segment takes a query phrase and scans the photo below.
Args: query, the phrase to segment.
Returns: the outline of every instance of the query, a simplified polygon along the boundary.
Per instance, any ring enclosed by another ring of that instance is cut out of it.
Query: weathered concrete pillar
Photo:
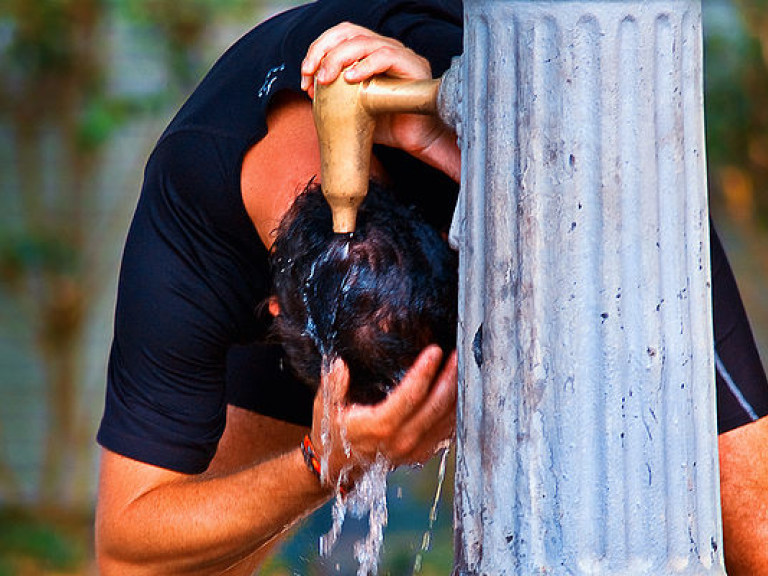
[[[465,0],[465,39],[459,116],[464,169],[461,213],[460,393],[456,499],[456,573],[461,575],[604,574],[723,574],[717,462],[702,90],[702,53],[700,2],[687,0],[595,1]]]

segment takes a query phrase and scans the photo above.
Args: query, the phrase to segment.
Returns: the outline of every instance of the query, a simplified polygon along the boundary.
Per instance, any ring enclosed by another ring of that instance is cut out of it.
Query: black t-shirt
[[[285,12],[251,30],[222,56],[181,109],[158,142],[148,162],[142,192],[126,242],[120,276],[113,344],[109,362],[105,411],[97,438],[102,446],[125,456],[183,473],[202,473],[211,461],[224,427],[227,403],[290,422],[310,425],[313,392],[285,370],[279,345],[264,343],[270,319],[262,310],[270,285],[267,254],[242,204],[240,174],[244,153],[266,135],[266,114],[271,97],[283,90],[299,91],[300,65],[311,42],[338,22],[351,21],[396,38],[430,60],[435,77],[442,73],[462,48],[462,5],[456,0],[325,0]],[[713,289],[720,432],[724,432],[768,413],[768,387],[728,263],[713,231]],[[448,226],[458,188],[446,176],[395,150],[375,149],[397,189],[438,227]]]
[[[716,232],[710,222],[712,287],[718,426],[719,433],[723,433],[758,419],[768,413],[768,383],[731,268]]]
[[[241,165],[246,152],[267,133],[266,116],[270,99],[281,90],[300,92],[300,66],[310,44],[323,32],[341,21],[350,21],[396,38],[429,59],[436,77],[449,67],[451,57],[461,52],[461,2],[425,1],[325,0],[284,12],[256,27],[232,46],[213,67],[161,136],[148,161],[142,191],[125,246],[119,282],[114,338],[109,361],[105,411],[98,434],[99,443],[110,450],[141,461],[185,473],[196,473],[206,470],[224,428],[227,402],[280,419],[310,425],[313,392],[284,369],[280,347],[262,342],[269,326],[269,316],[261,311],[270,286],[267,252],[244,208],[240,186]],[[388,173],[399,190],[424,208],[426,217],[441,226],[447,226],[458,189],[450,179],[397,151],[376,149]]]

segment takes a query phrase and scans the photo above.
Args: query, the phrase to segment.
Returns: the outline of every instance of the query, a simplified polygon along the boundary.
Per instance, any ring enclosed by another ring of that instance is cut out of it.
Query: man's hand
[[[394,78],[413,79],[431,79],[431,67],[427,60],[406,47],[399,41],[379,34],[360,26],[346,22],[328,29],[311,44],[302,65],[302,78],[301,87],[308,92],[310,98],[314,96],[313,79],[323,84],[328,84],[335,80],[345,67],[344,79],[351,83],[360,82],[379,74],[386,74]]]
[[[430,346],[423,351],[400,383],[384,401],[374,406],[347,404],[345,399],[349,383],[349,371],[342,360],[335,360],[329,374],[325,375],[315,401],[312,434],[313,442],[328,470],[324,475],[326,483],[335,485],[342,472],[353,480],[375,461],[378,453],[384,455],[393,467],[424,462],[434,455],[441,445],[452,436],[455,424],[455,411],[457,388],[457,374],[456,353],[452,353],[440,371],[442,352],[437,346]]]
[[[301,86],[312,99],[314,93],[313,80],[325,85],[331,83],[343,72],[345,81],[352,83],[361,82],[374,76],[384,74],[396,78],[417,80],[432,79],[432,74],[429,62],[396,40],[375,33],[365,28],[349,23],[342,23],[328,30],[312,43],[302,65],[302,77]],[[436,117],[427,115],[407,114],[386,114],[378,117],[373,141],[387,146],[401,148],[415,157],[445,172],[458,182],[460,173],[460,157],[455,134]]]

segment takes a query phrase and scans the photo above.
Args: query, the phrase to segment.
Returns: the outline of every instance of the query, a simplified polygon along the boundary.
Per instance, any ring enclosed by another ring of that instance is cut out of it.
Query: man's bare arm
[[[721,491],[725,553],[728,576],[753,576],[768,573],[768,416],[758,421],[727,432],[719,437]]]
[[[139,575],[198,574],[241,573],[259,551],[282,532],[327,500],[342,469],[350,466],[353,478],[381,452],[395,465],[425,461],[441,442],[452,435],[457,379],[455,353],[440,369],[442,356],[437,348],[431,346],[421,354],[393,394],[376,407],[338,405],[328,423],[331,438],[340,438],[343,430],[352,450],[349,455],[341,441],[323,447],[318,438],[323,415],[321,395],[316,401],[312,435],[318,448],[327,451],[329,484],[322,486],[308,468],[298,447],[262,462],[231,472],[222,471],[237,465],[236,460],[201,475],[189,476],[141,463],[107,451],[103,452],[96,525],[99,566],[102,574]],[[344,397],[350,380],[344,362],[337,362],[332,373],[324,378],[322,390],[333,388],[336,403]]]
[[[300,451],[296,449],[277,458],[232,474],[220,476],[187,476],[131,460],[107,451],[103,451],[97,520],[97,549],[101,574],[210,574],[236,566],[296,521],[320,505],[329,497],[330,491],[322,487],[305,466]]]

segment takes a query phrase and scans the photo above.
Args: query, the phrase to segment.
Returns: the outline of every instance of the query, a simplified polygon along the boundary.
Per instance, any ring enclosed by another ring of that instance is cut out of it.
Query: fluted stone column
[[[465,0],[465,49],[460,76],[459,118],[463,163],[461,212],[460,377],[456,502],[456,573],[462,575],[723,574],[718,478],[702,91],[702,50],[700,2],[680,0],[634,2],[598,1]]]

